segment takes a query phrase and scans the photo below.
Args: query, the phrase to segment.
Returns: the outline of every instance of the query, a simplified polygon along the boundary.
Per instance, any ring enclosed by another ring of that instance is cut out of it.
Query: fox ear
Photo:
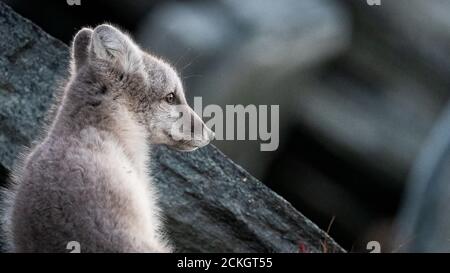
[[[128,36],[109,24],[104,24],[95,28],[92,35],[91,48],[91,53],[95,59],[96,58],[109,62],[113,65],[120,65],[124,71],[132,73],[138,71],[143,68],[142,55],[140,50],[138,47]]]
[[[84,28],[78,32],[75,36],[72,43],[72,49],[71,53],[72,55],[72,59],[73,71],[75,72],[82,66],[87,62],[89,54],[89,46],[91,42],[92,33],[93,33],[92,29],[86,28]]]

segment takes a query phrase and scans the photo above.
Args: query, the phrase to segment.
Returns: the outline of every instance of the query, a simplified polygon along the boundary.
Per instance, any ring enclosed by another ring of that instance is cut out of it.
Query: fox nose
[[[203,134],[204,138],[208,140],[209,141],[215,140],[214,139],[215,137],[215,133],[204,124],[203,125]]]

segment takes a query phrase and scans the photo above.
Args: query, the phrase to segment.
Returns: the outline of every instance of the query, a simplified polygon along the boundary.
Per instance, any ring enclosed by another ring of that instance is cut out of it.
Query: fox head
[[[84,28],[77,33],[72,44],[72,76],[83,74],[89,74],[91,83],[97,86],[100,96],[104,93],[131,112],[138,123],[144,127],[151,144],[165,144],[176,149],[184,151],[190,151],[206,145],[214,138],[214,133],[206,127],[202,120],[187,103],[181,81],[175,70],[166,62],[146,52],[138,47],[129,36],[112,26],[104,23],[94,29]]]

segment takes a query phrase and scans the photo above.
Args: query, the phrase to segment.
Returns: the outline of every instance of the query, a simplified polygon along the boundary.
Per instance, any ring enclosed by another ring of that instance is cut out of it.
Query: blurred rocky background
[[[325,230],[348,251],[366,251],[367,241],[380,241],[383,251],[401,251],[407,238],[392,240],[393,235],[407,225],[409,217],[420,223],[412,205],[423,195],[405,198],[404,192],[418,194],[411,187],[420,171],[410,171],[416,168],[434,169],[416,162],[420,151],[434,144],[426,139],[442,113],[450,94],[450,0],[381,0],[381,6],[369,6],[366,0],[285,0],[155,1],[145,0],[127,1],[81,1],[81,5],[69,6],[65,0],[49,1],[3,0],[21,14],[64,42],[69,43],[79,27],[108,22],[116,24],[129,31],[143,47],[171,61],[180,71],[191,103],[194,96],[203,96],[203,104],[280,105],[280,148],[273,152],[261,152],[259,141],[214,141],[222,151],[293,204],[296,208]],[[440,206],[444,206],[447,195],[443,195]],[[0,176],[7,171],[0,169]],[[439,181],[447,181],[444,175]]]

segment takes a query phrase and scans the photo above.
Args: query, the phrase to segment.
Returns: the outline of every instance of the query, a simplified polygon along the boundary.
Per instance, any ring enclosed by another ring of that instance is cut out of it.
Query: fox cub
[[[15,171],[11,187],[5,194],[8,204],[3,220],[10,252],[67,252],[66,247],[71,240],[79,242],[81,252],[170,252],[174,250],[165,237],[162,229],[157,201],[157,193],[148,169],[150,144],[164,144],[182,151],[190,151],[208,144],[214,137],[214,133],[206,127],[199,116],[188,106],[180,79],[174,69],[165,62],[140,49],[130,37],[111,25],[103,24],[94,29],[84,28],[76,34],[71,49],[72,58],[71,75],[65,89],[54,119],[50,125],[44,138],[25,156],[20,168]],[[176,128],[180,125],[187,125],[188,129]],[[189,121],[180,123],[181,118]]]

